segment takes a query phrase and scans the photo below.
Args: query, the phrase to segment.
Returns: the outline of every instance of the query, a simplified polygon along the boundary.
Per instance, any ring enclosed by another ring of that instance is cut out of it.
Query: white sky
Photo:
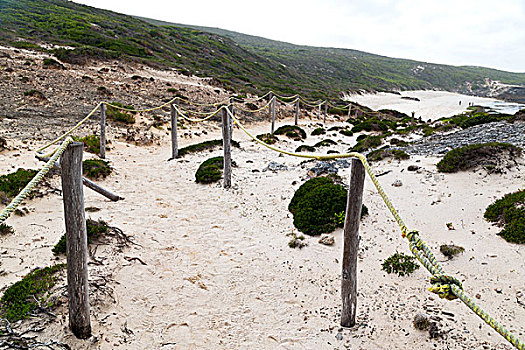
[[[300,1],[270,0],[249,1],[229,0],[185,0],[181,1],[151,0],[144,1],[128,0],[73,0],[77,2],[122,13],[178,23],[216,27],[302,45],[348,48],[388,56],[435,63],[482,66],[517,72],[525,72],[525,0],[304,0]]]

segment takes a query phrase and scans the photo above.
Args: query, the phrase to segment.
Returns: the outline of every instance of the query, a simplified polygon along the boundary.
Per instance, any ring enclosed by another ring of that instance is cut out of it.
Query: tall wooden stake
[[[233,119],[231,118],[229,118],[230,132],[230,138],[233,138],[233,125],[234,127]],[[234,109],[233,104],[234,100],[232,96],[229,101],[230,103],[229,110],[230,110],[232,117],[234,114]]]
[[[414,125],[415,125],[415,112],[411,112],[411,124]]]
[[[273,134],[275,129],[275,109],[276,99],[277,98],[273,97],[271,105],[271,114],[272,112],[271,121],[271,134]]]
[[[300,102],[298,98],[296,102],[295,115],[295,125],[298,125],[299,110],[300,106],[299,107]]]
[[[342,303],[341,326],[346,327],[351,327],[355,325],[357,301],[357,263],[359,239],[359,225],[361,213],[365,173],[365,169],[360,160],[356,158],[352,158],[351,163],[350,186],[348,194],[344,230],[343,254],[342,265],[342,287],[341,291]]]
[[[320,119],[321,113],[321,107],[322,103],[321,102],[318,106],[318,118],[316,119]]]
[[[105,131],[106,121],[106,115],[105,111],[106,107],[104,103],[103,102],[100,106],[100,157],[104,159],[105,158],[106,142],[106,135]]]
[[[178,143],[177,132],[178,116],[178,112],[173,104],[170,105],[171,113],[171,128],[172,150],[172,155],[171,159],[174,159],[178,157]]]
[[[229,124],[230,126],[230,118],[228,112],[225,107],[223,111],[222,124],[223,139],[224,159],[224,188],[231,188],[231,146],[230,141],[231,143],[230,129]]]
[[[328,101],[325,101],[324,110],[324,116],[323,123],[326,124],[327,113],[328,105]]]
[[[69,302],[69,322],[72,332],[77,338],[86,339],[91,336],[91,328],[89,310],[88,271],[87,264],[88,260],[87,243],[87,235],[84,206],[84,200],[82,180],[82,165],[83,143],[73,143],[68,146],[62,156],[60,163],[62,170],[61,174],[66,232],[67,274],[67,286]]]
[[[350,118],[351,117],[352,105],[350,104],[349,106],[348,113],[347,117]]]
[[[273,98],[273,94],[271,91],[269,95],[269,100],[270,102],[268,108],[268,118],[271,122],[272,118],[272,108]],[[273,133],[273,128],[271,129],[272,133]]]

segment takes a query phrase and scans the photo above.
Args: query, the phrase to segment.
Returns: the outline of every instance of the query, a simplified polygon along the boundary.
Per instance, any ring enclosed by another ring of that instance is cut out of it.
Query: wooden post
[[[231,118],[227,118],[229,119],[230,131],[230,139],[234,138],[233,137],[233,125],[234,127],[233,119]],[[231,113],[232,117],[234,115],[234,111],[233,102],[234,100],[232,96],[229,101],[230,103],[229,109]]]
[[[224,172],[224,188],[231,188],[231,149],[230,140],[231,142],[229,122],[230,118],[226,107],[225,106],[223,111],[222,126],[223,138],[224,160],[224,164],[223,168]]]
[[[350,118],[351,117],[352,105],[350,104],[349,106],[348,113],[347,117]]]
[[[114,201],[123,200],[124,198],[117,195],[111,192],[90,180],[84,177],[82,177],[82,179],[83,185],[87,187],[104,196],[112,201]]]
[[[411,112],[411,124],[414,125],[415,123],[415,112]]]
[[[360,160],[356,158],[352,158],[351,163],[350,186],[348,194],[344,229],[343,248],[341,293],[342,301],[341,326],[346,327],[351,327],[355,325],[357,301],[357,263],[359,239],[359,227],[361,212],[365,173],[365,169]]]
[[[327,113],[328,105],[328,101],[323,102],[325,103],[324,110],[324,115],[323,124],[326,124]]]
[[[360,107],[356,106],[355,111],[355,118],[359,117],[358,116],[359,108]]]
[[[178,112],[173,104],[171,104],[170,106],[171,112],[171,128],[172,150],[172,155],[171,159],[174,159],[178,157],[178,145],[177,132],[178,116]]]
[[[271,134],[273,134],[275,129],[275,109],[276,97],[274,96],[272,100],[271,109],[272,114],[271,121]]]
[[[268,118],[271,122],[272,118],[272,108],[273,98],[273,94],[271,91],[269,95],[270,101],[268,108]],[[271,131],[273,135],[273,127]]]
[[[321,107],[322,103],[321,102],[318,106],[318,119],[320,119],[321,113]]]
[[[61,158],[60,164],[62,170],[61,174],[66,232],[67,272],[67,286],[69,302],[69,324],[73,333],[77,338],[86,339],[91,336],[91,329],[89,309],[88,273],[87,264],[88,260],[87,243],[87,236],[84,206],[84,199],[82,181],[82,165],[83,143],[72,143],[66,149]]]
[[[300,102],[298,98],[296,102],[295,115],[295,125],[298,125],[298,121],[299,111],[300,105],[299,107]]]
[[[106,141],[105,127],[106,125],[106,118],[105,107],[106,107],[104,103],[103,102],[100,106],[100,158],[105,159]]]

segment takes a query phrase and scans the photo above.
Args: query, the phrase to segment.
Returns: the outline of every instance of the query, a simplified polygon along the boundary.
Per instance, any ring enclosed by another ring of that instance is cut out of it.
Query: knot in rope
[[[403,232],[402,236],[407,238],[409,242],[413,242],[417,245],[419,246],[419,242],[422,240],[419,237],[419,231],[415,230],[410,231],[407,233],[405,233],[407,229],[405,227],[405,232]]]
[[[462,284],[458,279],[450,275],[441,274],[439,275],[435,275],[431,277],[430,281],[432,285],[429,289],[429,291],[438,294],[441,298],[449,300],[453,300],[458,297],[452,292],[451,285],[455,285],[461,289],[463,289]]]

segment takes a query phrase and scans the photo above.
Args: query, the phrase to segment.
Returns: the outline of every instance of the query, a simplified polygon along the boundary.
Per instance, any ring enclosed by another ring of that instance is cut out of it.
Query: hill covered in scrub
[[[525,73],[513,73],[479,67],[458,67],[385,57],[356,50],[300,46],[215,28],[188,26],[129,16],[61,0],[0,0],[0,43],[23,48],[42,49],[44,43],[73,47],[74,51],[63,49],[53,50],[58,59],[80,64],[87,58],[107,59],[114,58],[134,60],[158,67],[174,67],[187,74],[214,78],[216,82],[227,88],[242,92],[265,92],[270,89],[283,93],[300,93],[314,98],[340,96],[341,92],[364,90],[377,91],[423,89],[436,89],[482,95],[486,95],[494,91],[496,81],[506,84],[525,85]]]

